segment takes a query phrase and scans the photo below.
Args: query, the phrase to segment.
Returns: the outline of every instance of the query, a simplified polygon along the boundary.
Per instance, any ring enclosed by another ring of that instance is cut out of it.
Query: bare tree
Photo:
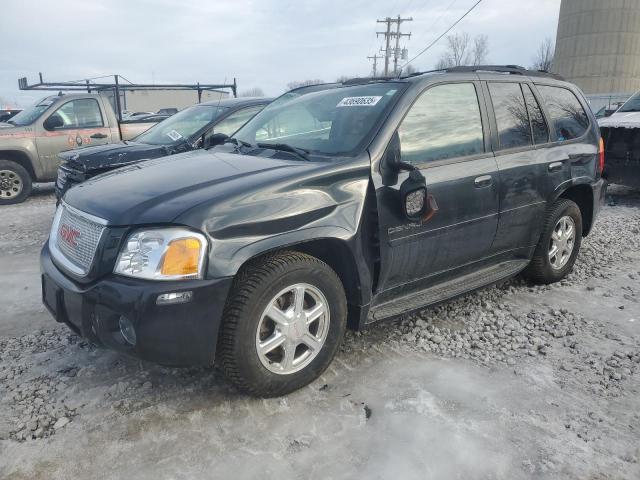
[[[261,88],[257,87],[253,87],[255,88],[248,89],[243,91],[238,94],[239,97],[264,97],[265,95],[264,91]]]
[[[551,38],[547,37],[540,45],[533,59],[532,69],[537,70],[551,71],[553,67],[555,48]]]
[[[468,65],[479,65],[485,63],[489,51],[487,35],[479,35],[473,39],[473,47],[471,44],[471,38],[468,33],[464,32],[447,36],[447,49],[441,56],[436,65],[436,69],[443,69],[457,66]]]
[[[354,78],[354,76],[342,75],[336,79],[336,83],[341,83],[347,80]]]
[[[474,46],[472,52],[473,59],[472,60],[472,64],[475,66],[482,65],[486,64],[489,48],[487,35],[479,35],[474,38]]]
[[[403,73],[406,75],[410,75],[417,72],[418,70],[417,68],[412,65],[408,65],[403,69]]]
[[[301,87],[319,84],[324,83],[324,81],[319,79],[313,79],[315,80],[293,81],[288,83],[287,85],[287,89],[290,90]]]

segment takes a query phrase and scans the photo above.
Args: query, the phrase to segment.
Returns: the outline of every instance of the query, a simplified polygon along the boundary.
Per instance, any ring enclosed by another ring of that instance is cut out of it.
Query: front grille
[[[68,268],[75,274],[86,275],[91,268],[100,239],[105,229],[105,225],[86,216],[81,212],[62,204],[56,216],[56,220],[52,228],[54,258],[60,260],[64,267]]]

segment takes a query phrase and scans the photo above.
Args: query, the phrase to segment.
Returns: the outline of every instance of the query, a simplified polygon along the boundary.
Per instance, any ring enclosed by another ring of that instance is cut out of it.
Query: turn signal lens
[[[198,275],[198,271],[201,246],[200,241],[195,238],[181,238],[183,239],[172,240],[169,244],[162,263],[161,272],[162,275],[170,276],[177,275],[181,276],[194,275]]]

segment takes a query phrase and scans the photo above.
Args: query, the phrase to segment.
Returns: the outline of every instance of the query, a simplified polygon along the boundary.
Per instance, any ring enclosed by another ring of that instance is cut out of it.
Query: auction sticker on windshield
[[[380,100],[383,96],[360,96],[356,97],[345,97],[338,103],[336,107],[366,106],[375,106]]]
[[[166,133],[166,135],[170,137],[173,141],[176,141],[183,137],[182,136],[180,133],[175,130],[172,130]]]

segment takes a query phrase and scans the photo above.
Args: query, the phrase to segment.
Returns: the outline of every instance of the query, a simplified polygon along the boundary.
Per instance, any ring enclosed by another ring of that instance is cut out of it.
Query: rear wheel
[[[296,252],[283,252],[267,256],[251,264],[238,274],[226,306],[219,340],[218,357],[228,378],[240,389],[254,395],[268,397],[286,394],[302,387],[316,379],[330,364],[338,348],[345,331],[347,313],[345,293],[339,277],[328,265],[314,257]]]
[[[579,208],[573,201],[565,199],[558,199],[548,211],[542,233],[530,264],[524,272],[527,277],[536,283],[547,284],[559,281],[565,277],[572,269],[580,248],[582,237],[582,216]]]
[[[27,170],[18,163],[8,160],[0,160],[0,205],[13,204],[22,202],[30,195],[32,188],[32,180]]]

